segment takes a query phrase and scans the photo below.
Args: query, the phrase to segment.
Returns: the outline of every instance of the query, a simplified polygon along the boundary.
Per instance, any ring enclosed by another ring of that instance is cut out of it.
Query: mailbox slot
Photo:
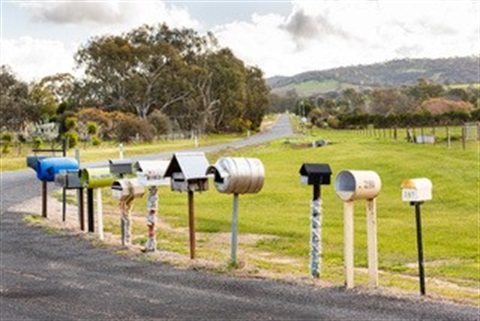
[[[219,159],[214,166],[208,167],[206,174],[213,174],[214,184],[217,190],[221,193],[236,194],[257,193],[262,189],[265,175],[264,167],[261,161],[255,158],[238,158],[229,157]]]
[[[304,163],[301,167],[299,172],[301,176],[301,183],[311,185],[329,185],[331,180],[331,176],[332,172],[328,164],[308,163]]]
[[[429,179],[425,178],[418,178],[416,179],[408,179],[403,181],[401,185],[402,191],[402,201],[407,202],[420,202],[427,201],[432,199],[432,183]]]
[[[133,161],[132,161],[128,159],[120,159],[116,160],[109,160],[109,162],[110,170],[111,174],[123,175],[124,174],[131,174],[133,171]]]
[[[349,201],[363,199],[374,199],[379,193],[381,189],[381,181],[379,175],[373,171],[350,171],[342,171],[336,176],[335,186],[338,197],[344,201]]]
[[[40,181],[55,182],[55,176],[61,171],[74,169],[78,169],[78,161],[72,158],[62,157],[50,157],[46,158],[37,160],[36,167],[37,177]]]
[[[185,192],[190,191],[195,192],[208,190],[208,179],[206,175],[206,172],[209,165],[204,153],[202,152],[197,152],[195,153],[175,153],[166,170],[164,177],[171,177],[171,189],[174,191]]]
[[[139,161],[135,163],[134,168],[137,173],[137,177],[141,185],[146,186],[166,186],[170,185],[170,178],[164,178],[165,172],[170,162],[166,160],[160,160],[158,161]]]
[[[82,169],[81,174],[81,183],[84,187],[89,188],[97,188],[106,187],[111,185],[114,179],[110,172],[110,169],[107,167],[100,168],[86,168]]]

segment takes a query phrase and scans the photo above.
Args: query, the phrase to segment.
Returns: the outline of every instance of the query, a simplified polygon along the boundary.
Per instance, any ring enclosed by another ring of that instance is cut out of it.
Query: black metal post
[[[46,181],[42,181],[42,216],[45,218],[47,218],[47,183]]]
[[[87,188],[87,212],[88,228],[88,232],[94,232],[94,206],[93,193],[93,189],[91,188]]]
[[[424,266],[423,249],[422,235],[421,220],[421,212],[420,207],[423,202],[413,202],[410,204],[415,206],[416,226],[417,234],[417,238],[418,260],[419,271],[420,283],[420,291],[421,295],[426,295],[425,282]]]
[[[81,189],[80,187],[78,196],[79,196],[78,204],[79,208],[78,207],[79,215],[80,229],[83,231],[85,231],[85,227],[84,208],[84,192],[82,187]]]

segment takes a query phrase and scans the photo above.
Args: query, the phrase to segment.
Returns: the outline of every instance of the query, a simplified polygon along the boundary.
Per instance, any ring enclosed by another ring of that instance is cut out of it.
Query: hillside
[[[282,94],[294,88],[299,94],[308,95],[325,92],[339,90],[350,87],[357,88],[366,88],[392,86],[412,85],[420,78],[426,78],[440,84],[479,83],[480,63],[479,57],[471,56],[470,57],[435,59],[403,59],[369,65],[362,65],[338,68],[321,71],[309,71],[289,77],[277,76],[269,78],[266,81],[274,93]]]

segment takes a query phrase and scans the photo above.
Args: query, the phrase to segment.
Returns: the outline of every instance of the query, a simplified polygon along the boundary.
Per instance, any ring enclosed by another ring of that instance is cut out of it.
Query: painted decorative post
[[[146,252],[152,252],[156,250],[156,231],[158,204],[158,197],[157,193],[158,189],[156,186],[152,186],[148,189],[149,193],[147,203],[147,210],[148,212],[147,219],[148,237],[145,249]]]

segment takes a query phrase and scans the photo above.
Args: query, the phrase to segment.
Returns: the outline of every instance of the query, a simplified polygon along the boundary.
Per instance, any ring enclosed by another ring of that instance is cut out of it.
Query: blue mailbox
[[[79,169],[78,161],[72,158],[60,157],[48,157],[50,158],[41,159],[37,161],[36,167],[37,177],[40,181],[51,182],[55,181],[55,175],[62,171]]]

